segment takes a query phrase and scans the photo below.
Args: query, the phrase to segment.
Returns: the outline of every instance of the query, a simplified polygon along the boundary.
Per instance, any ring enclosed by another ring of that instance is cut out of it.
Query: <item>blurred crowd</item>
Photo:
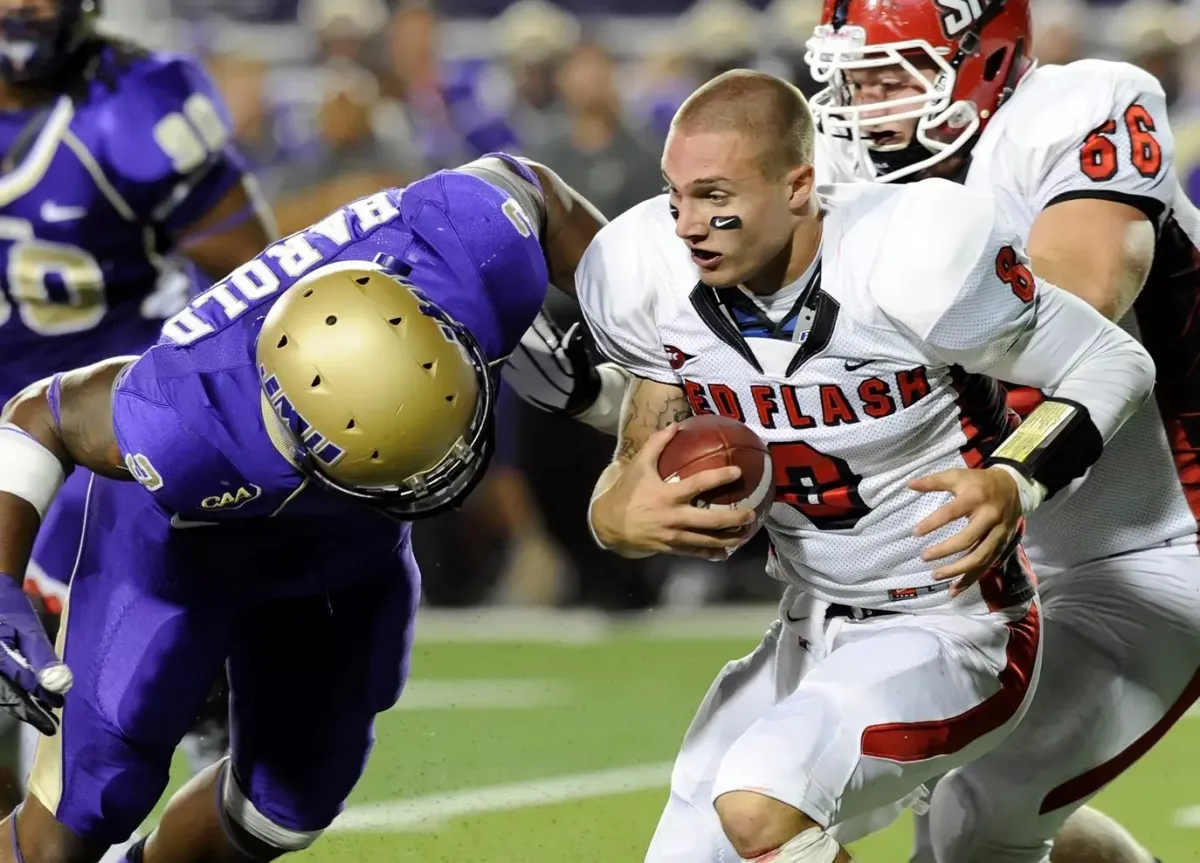
[[[821,15],[821,0],[776,0],[752,5],[740,0],[577,1],[555,5],[543,0],[463,0],[441,3],[362,0],[107,0],[110,27],[158,47],[173,47],[202,55],[229,103],[236,137],[257,170],[285,233],[301,228],[355,197],[500,149],[547,162],[610,217],[659,191],[658,152],[674,109],[698,83],[725,69],[750,66],[789,78],[809,95],[816,89],[803,64],[804,44]],[[614,611],[775,595],[762,572],[762,539],[724,565],[674,560],[628,561],[597,551],[583,517],[592,484],[611,454],[612,439],[508,399],[503,407],[499,464],[461,513],[419,526],[416,548],[426,574],[426,601],[444,606],[496,602],[593,606]],[[1200,200],[1200,34],[1200,2],[1035,0],[1035,51],[1042,63],[1065,63],[1085,56],[1129,60],[1156,74],[1165,87],[1173,115],[1180,171],[1194,200]],[[574,320],[569,302],[554,309],[564,326]]]

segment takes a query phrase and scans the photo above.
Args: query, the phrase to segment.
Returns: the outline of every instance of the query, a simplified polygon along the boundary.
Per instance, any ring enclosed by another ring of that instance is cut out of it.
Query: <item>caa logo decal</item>
[[[940,11],[939,15],[943,31],[947,38],[955,38],[963,34],[982,17],[984,9],[989,5],[988,0],[934,0]]]
[[[249,487],[243,486],[238,488],[236,492],[225,492],[219,495],[215,495],[204,498],[201,502],[201,507],[206,510],[231,510],[236,509],[258,498],[262,492],[260,487],[250,483]]]
[[[687,353],[673,345],[664,345],[663,347],[670,366],[672,370],[679,370],[689,361],[695,357]]]

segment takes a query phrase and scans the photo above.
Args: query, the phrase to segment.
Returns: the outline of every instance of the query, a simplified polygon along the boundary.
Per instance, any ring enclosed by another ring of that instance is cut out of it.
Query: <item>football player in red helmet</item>
[[[1200,694],[1200,554],[1196,547],[1200,481],[1196,476],[1200,431],[1191,418],[1200,415],[1200,327],[1191,326],[1200,293],[1200,216],[1181,190],[1172,165],[1174,150],[1163,89],[1153,76],[1127,63],[1085,60],[1061,66],[1038,66],[1032,56],[1029,0],[828,0],[805,56],[811,73],[825,88],[811,103],[818,125],[817,176],[829,180],[911,181],[937,175],[992,191],[999,209],[1016,227],[1032,259],[1035,275],[1077,295],[1140,336],[1158,366],[1157,397],[1129,421],[1082,484],[1045,502],[1028,520],[1027,551],[1041,579],[1046,644],[1041,684],[1027,718],[1000,748],[940,780],[930,812],[919,820],[917,860],[1034,863],[1071,860],[1151,861],[1150,855],[1112,821],[1082,805],[1156,743]],[[1010,405],[1036,405],[1039,393],[1011,391]]]
[[[882,182],[950,174],[962,168],[977,137],[1020,82],[1037,65],[1030,54],[1031,26],[1028,0],[935,0],[827,0],[822,21],[808,45],[806,60],[814,80],[826,86],[809,103],[824,135],[838,142],[827,153],[841,179],[857,176]]]

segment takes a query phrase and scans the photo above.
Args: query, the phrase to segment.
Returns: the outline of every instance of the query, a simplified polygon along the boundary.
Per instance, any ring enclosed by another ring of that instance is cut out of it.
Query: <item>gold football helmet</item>
[[[365,501],[405,521],[431,515],[461,503],[482,476],[493,449],[493,413],[497,388],[482,350],[471,334],[411,284],[370,262],[360,261],[325,265],[287,289],[267,314],[257,341],[256,356],[262,385],[264,413],[269,424],[286,427],[293,459],[307,474],[324,486]]]

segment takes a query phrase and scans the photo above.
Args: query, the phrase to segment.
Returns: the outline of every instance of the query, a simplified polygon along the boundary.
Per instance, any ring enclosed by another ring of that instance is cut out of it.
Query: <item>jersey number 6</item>
[[[1157,128],[1150,114],[1141,104],[1133,103],[1124,111],[1123,120],[1130,141],[1131,163],[1142,177],[1155,178],[1162,166],[1162,156],[1161,145],[1152,132]],[[1097,182],[1107,181],[1117,175],[1119,154],[1115,143],[1108,136],[1117,134],[1117,120],[1110,119],[1089,134],[1085,140],[1080,151],[1080,163],[1082,172],[1090,179]]]
[[[842,530],[854,528],[860,519],[871,511],[858,493],[862,477],[854,473],[844,460],[821,452],[805,442],[770,443],[768,447],[774,469],[776,484],[776,501],[791,506],[820,530]]]

